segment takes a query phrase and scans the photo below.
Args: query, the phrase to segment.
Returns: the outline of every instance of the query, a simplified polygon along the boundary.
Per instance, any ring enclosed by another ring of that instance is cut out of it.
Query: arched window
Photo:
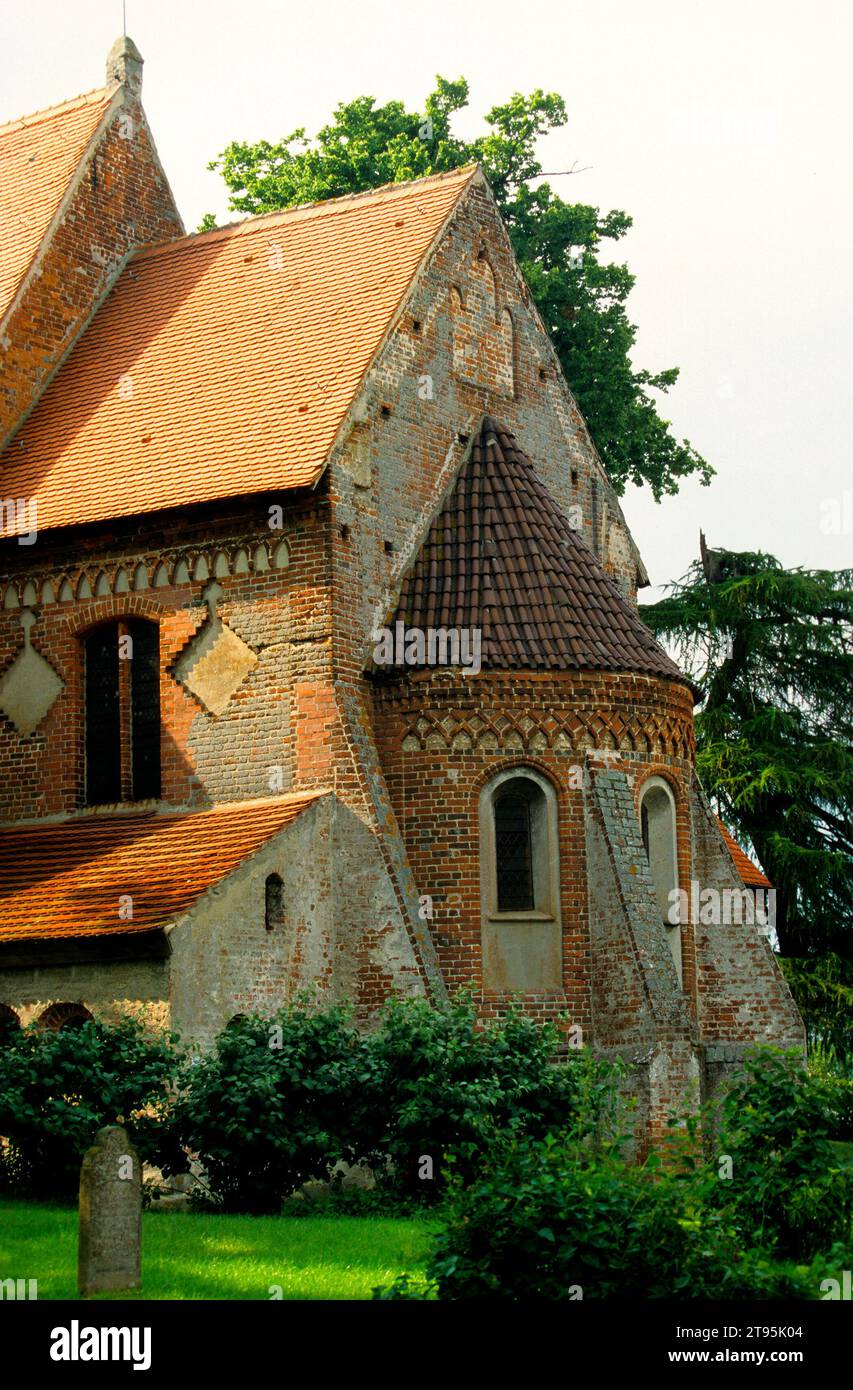
[[[38,1021],[41,1028],[51,1031],[59,1031],[68,1028],[78,1027],[93,1021],[93,1015],[80,1003],[63,1002],[55,1004],[47,1008],[40,1016]]]
[[[283,923],[283,882],[279,874],[271,874],[266,878],[265,887],[265,929],[272,932]]]
[[[90,805],[155,798],[160,796],[160,665],[158,624],[144,619],[128,618],[101,624],[84,637],[85,685],[85,802]]]
[[[540,991],[560,988],[562,981],[562,955],[559,894],[558,814],[556,793],[550,781],[532,769],[517,767],[500,772],[482,790],[479,806],[481,914],[483,983],[485,989]]]
[[[496,794],[494,804],[495,847],[498,911],[522,911],[535,909],[535,895],[533,857],[533,816],[531,801],[542,794],[534,785],[520,780],[508,784]]]
[[[672,922],[670,916],[672,907],[678,900],[674,893],[678,888],[676,819],[676,807],[672,790],[663,778],[653,776],[645,784],[641,792],[640,811],[641,834],[649,864],[659,912],[667,931],[670,948],[679,978],[682,979],[681,942],[680,924]]]
[[[556,916],[557,875],[557,840],[556,799],[550,782],[531,770],[521,768],[502,772],[488,784],[481,797],[481,831],[485,856],[490,867],[487,886],[489,915],[516,914]]]

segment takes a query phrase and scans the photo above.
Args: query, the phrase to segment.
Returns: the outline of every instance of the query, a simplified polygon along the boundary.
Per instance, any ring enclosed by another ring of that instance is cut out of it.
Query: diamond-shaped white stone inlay
[[[258,661],[256,653],[220,619],[216,612],[216,602],[222,591],[218,584],[210,583],[202,595],[209,604],[210,616],[204,627],[190,642],[176,662],[173,671],[176,678],[214,715],[222,714],[237,690]]]
[[[24,632],[24,646],[0,679],[0,710],[6,714],[20,734],[29,735],[36,729],[48,712],[64,687],[64,682],[45,658],[30,645],[30,629],[37,619],[26,609],[20,619]]]

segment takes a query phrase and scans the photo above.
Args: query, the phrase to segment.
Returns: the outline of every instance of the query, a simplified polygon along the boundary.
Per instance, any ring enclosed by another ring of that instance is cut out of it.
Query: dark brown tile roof
[[[688,682],[657,642],[562,512],[509,431],[487,416],[451,491],[431,527],[412,570],[406,575],[393,621],[419,628],[481,628],[482,666],[535,669],[594,669],[648,673]]]

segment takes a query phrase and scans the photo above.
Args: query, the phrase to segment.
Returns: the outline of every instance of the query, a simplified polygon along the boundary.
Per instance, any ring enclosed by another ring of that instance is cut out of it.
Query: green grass
[[[400,1272],[422,1273],[435,1223],[435,1219],[373,1216],[254,1217],[210,1215],[173,1211],[143,1213],[142,1290],[104,1298],[268,1300],[272,1297],[271,1286],[280,1286],[283,1300],[369,1300],[373,1287],[390,1282]],[[43,1203],[0,1200],[0,1278],[37,1278],[39,1300],[76,1298],[77,1209]]]

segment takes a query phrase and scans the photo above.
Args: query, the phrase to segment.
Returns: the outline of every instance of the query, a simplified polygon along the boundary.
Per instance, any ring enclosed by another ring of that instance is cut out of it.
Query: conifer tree
[[[663,640],[705,694],[696,718],[697,770],[720,815],[744,845],[751,846],[776,890],[776,927],[781,955],[813,959],[831,951],[849,966],[853,961],[853,762],[851,700],[853,689],[853,572],[783,568],[771,554],[706,550],[702,537],[702,557],[662,601],[639,610],[652,631]],[[850,970],[823,969],[828,982],[853,984]]]

